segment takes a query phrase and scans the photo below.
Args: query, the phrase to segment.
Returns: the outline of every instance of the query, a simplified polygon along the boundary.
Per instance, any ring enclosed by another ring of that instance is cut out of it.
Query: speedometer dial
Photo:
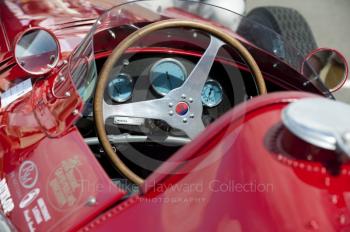
[[[214,80],[208,80],[205,85],[202,92],[201,98],[204,105],[211,108],[216,106],[218,105],[222,102],[223,98],[223,91],[221,86],[220,83]]]
[[[186,68],[178,61],[174,59],[169,58],[167,59],[163,59],[156,63],[154,65],[151,69],[150,74],[150,81],[153,89],[159,94],[163,96],[167,94],[172,90],[181,86],[184,82],[187,76]]]
[[[131,98],[133,88],[132,79],[128,74],[121,73],[109,82],[108,87],[108,94],[113,101],[121,103],[125,102]]]

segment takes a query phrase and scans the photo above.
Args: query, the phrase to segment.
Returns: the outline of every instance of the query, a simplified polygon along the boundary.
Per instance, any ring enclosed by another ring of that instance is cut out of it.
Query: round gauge
[[[133,88],[132,81],[131,77],[127,74],[121,73],[110,81],[108,85],[108,93],[110,97],[113,101],[121,103],[125,102],[130,99],[132,94]]]
[[[220,104],[222,102],[223,98],[223,91],[221,86],[220,83],[214,80],[208,80],[205,85],[202,91],[201,100],[202,98],[202,103],[206,106],[211,108],[216,106]]]
[[[151,69],[150,74],[150,81],[153,88],[157,93],[163,96],[167,94],[172,90],[177,88],[181,86],[184,82],[187,77],[187,73],[185,68],[182,63],[174,59],[169,58],[163,59],[156,63],[154,65]]]

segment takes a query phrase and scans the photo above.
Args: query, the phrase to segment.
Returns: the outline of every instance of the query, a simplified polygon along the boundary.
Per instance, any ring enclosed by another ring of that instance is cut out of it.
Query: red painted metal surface
[[[133,197],[102,215],[84,227],[80,231],[108,231],[112,228],[130,231],[198,231],[345,231],[350,229],[349,193],[350,187],[350,164],[344,164],[341,168],[341,173],[337,176],[333,176],[317,162],[298,159],[294,157],[288,157],[270,151],[277,141],[272,132],[281,122],[281,110],[289,103],[301,98],[317,96],[295,92],[293,93],[280,93],[258,98],[228,113],[211,126],[201,135],[197,139],[177,153],[170,161],[190,160],[172,176],[159,174],[162,168],[146,181],[144,188],[147,192],[146,195]],[[170,170],[168,165],[163,170]]]
[[[89,30],[99,15],[110,5],[109,0],[105,1],[102,5],[95,1],[84,1],[84,4],[71,0],[65,1],[64,3],[60,0],[51,1],[47,0],[43,1],[34,0],[26,1],[19,1],[7,0],[0,3],[0,13],[3,15],[1,24],[3,29],[3,32],[7,34],[7,40],[13,42],[24,31],[30,27],[42,27],[52,32],[58,38],[62,54],[62,59],[68,59],[71,53],[82,40]],[[321,92],[312,85],[303,85],[305,81],[304,77],[298,72],[268,53],[252,45],[243,38],[235,34],[251,51],[255,57],[260,57],[257,61],[264,72],[267,73],[266,78],[285,89],[303,90],[316,93]],[[13,55],[13,48],[14,44],[10,44],[10,49],[8,52],[0,53],[0,92],[6,90],[11,86],[19,79],[24,79],[28,77],[16,64]],[[100,42],[94,45],[96,52],[104,51],[104,46],[107,46],[109,50],[113,49],[120,38],[123,38],[123,32],[118,31],[118,40],[111,40],[107,32],[102,32],[102,35],[95,40]],[[179,10],[169,9],[169,13],[168,17],[192,19],[194,16]],[[140,21],[144,16],[146,22],[159,15],[143,13],[142,17],[138,15]],[[128,17],[133,19],[135,12],[129,12]],[[279,65],[278,69],[274,68],[275,64]],[[112,1],[114,6],[119,2]],[[4,56],[2,61],[1,56]]]
[[[274,150],[276,139],[273,132],[281,123],[281,111],[287,104],[300,98],[314,96],[303,93],[281,93],[258,98],[231,111],[210,127],[199,137],[172,157],[170,161],[182,162],[188,160],[179,170],[178,166],[164,165],[148,179],[143,187],[145,194],[133,197],[123,202],[117,203],[125,193],[112,184],[73,125],[78,116],[73,112],[82,110],[82,103],[69,78],[60,83],[58,76],[59,71],[67,72],[61,63],[48,78],[35,80],[33,91],[0,112],[0,160],[1,180],[6,179],[15,208],[7,215],[20,231],[28,231],[31,225],[42,231],[66,231],[80,228],[84,231],[108,231],[112,229],[131,231],[274,231],[289,230],[295,231],[316,230],[328,231],[339,230],[350,230],[349,196],[350,168],[348,164],[343,164],[339,175],[333,176],[318,162],[283,155]],[[57,5],[58,1],[17,1],[5,0],[0,3],[0,13],[3,20],[0,25],[0,91],[6,90],[15,82],[29,77],[15,65],[11,49],[16,36],[31,25],[44,27],[52,31],[59,39],[63,58],[67,58],[103,9],[89,4],[85,5],[73,0],[65,1],[68,5]],[[97,204],[88,206],[88,200],[96,196]],[[277,76],[284,76],[287,68],[275,72]],[[23,172],[27,168],[38,171]],[[167,175],[176,169],[175,174]]]
[[[62,51],[71,51],[80,42],[82,38],[88,31],[99,15],[99,14],[89,2],[83,2],[70,0],[66,1],[56,0],[33,0],[25,1],[6,0],[0,2],[0,10],[3,29],[7,36],[9,43],[14,42],[15,37],[21,32],[30,27],[44,27],[56,34],[61,43]],[[10,44],[10,48],[13,49],[13,44]]]
[[[58,39],[60,46],[62,59],[66,59],[81,41],[94,23],[101,12],[95,9],[93,5],[87,2],[83,3],[71,0],[67,1],[55,0],[34,0],[24,1],[6,0],[0,2],[0,13],[1,17],[0,24],[0,93],[6,90],[19,80],[28,78],[28,75],[16,65],[13,52],[14,48],[14,43],[20,34],[31,27],[41,27],[46,29],[53,33]]]
[[[25,149],[21,149],[7,150],[1,149],[2,157],[0,161],[2,166],[1,181],[6,180],[14,205],[14,209],[8,213],[8,217],[19,231],[69,231],[74,230],[77,226],[85,224],[98,215],[99,213],[122,197],[124,192],[114,186],[91,152],[78,131],[74,127],[64,135],[58,138],[52,139],[46,137],[32,146]],[[4,148],[5,142],[1,140],[1,147]],[[94,204],[92,199],[96,199],[96,204]]]
[[[51,78],[40,80],[35,83],[31,98],[35,116],[38,122],[47,135],[53,137],[58,136],[72,126],[75,121],[80,117],[79,113],[82,109],[83,103],[70,78],[65,78],[62,82],[59,72],[58,74],[49,76]],[[62,74],[65,76],[67,69],[60,70]]]

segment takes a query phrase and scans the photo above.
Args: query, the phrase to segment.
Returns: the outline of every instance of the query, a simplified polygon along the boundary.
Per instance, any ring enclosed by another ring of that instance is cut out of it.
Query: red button
[[[176,106],[176,113],[181,116],[185,116],[189,111],[189,105],[185,102],[179,102]]]

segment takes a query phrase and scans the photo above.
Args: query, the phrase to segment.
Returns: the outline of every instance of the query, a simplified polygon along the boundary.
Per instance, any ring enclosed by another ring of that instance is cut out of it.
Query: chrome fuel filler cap
[[[282,113],[282,122],[294,135],[306,142],[323,149],[335,151],[344,154],[350,158],[350,106],[344,103],[331,100],[324,98],[309,98],[305,99],[299,100],[287,106]]]

